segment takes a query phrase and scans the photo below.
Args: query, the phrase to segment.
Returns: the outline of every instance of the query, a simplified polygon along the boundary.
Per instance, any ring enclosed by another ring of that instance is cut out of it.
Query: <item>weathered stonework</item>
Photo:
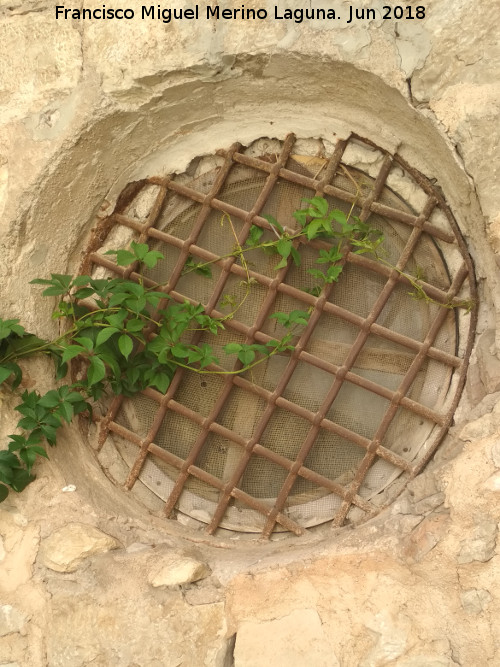
[[[36,464],[37,481],[0,506],[0,662],[21,667],[109,665],[152,667],[338,665],[342,667],[482,667],[500,665],[499,479],[500,459],[500,197],[499,163],[500,63],[498,3],[428,0],[423,21],[370,20],[353,22],[175,22],[54,21],[54,5],[45,1],[0,0],[0,317],[19,317],[27,328],[47,337],[56,331],[48,304],[28,282],[44,274],[75,271],[97,214],[111,205],[125,183],[146,174],[183,170],[193,157],[240,139],[244,143],[261,136],[282,137],[288,132],[331,140],[354,131],[391,150],[398,149],[409,162],[439,183],[460,225],[476,264],[480,293],[479,336],[457,422],[428,471],[411,483],[393,506],[366,525],[334,532],[327,528],[300,539],[281,538],[264,545],[226,533],[210,538],[192,528],[190,520],[167,522],[146,489],[138,499],[112,483],[96,463],[89,442],[95,441],[95,426],[85,439],[76,425],[67,429],[48,461]],[[47,559],[47,545],[59,551],[74,524],[89,526],[93,546],[61,559],[57,569]],[[0,395],[0,448],[16,423],[14,399]],[[25,366],[40,392],[53,384],[44,361]],[[109,473],[123,483],[124,471],[110,458]],[[246,7],[272,7],[270,2],[247,1]],[[83,7],[101,7],[101,0],[84,1]],[[303,8],[307,3],[290,0],[286,6]],[[363,0],[357,7],[383,7]]]
[[[69,523],[53,533],[43,541],[40,553],[40,560],[44,566],[57,572],[75,572],[85,559],[109,550],[118,548],[120,545],[118,541],[92,526],[78,523]]]

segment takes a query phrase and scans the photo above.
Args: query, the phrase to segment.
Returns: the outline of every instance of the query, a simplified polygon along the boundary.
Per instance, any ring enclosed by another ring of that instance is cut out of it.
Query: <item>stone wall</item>
[[[277,539],[268,544],[207,536],[161,518],[161,512],[115,486],[102,471],[77,426],[67,429],[49,461],[36,465],[37,481],[0,506],[0,665],[80,667],[84,665],[256,667],[262,665],[445,667],[499,665],[500,561],[497,544],[500,482],[500,206],[498,120],[500,105],[499,4],[483,1],[426,0],[424,21],[382,21],[382,2],[359,2],[355,8],[378,8],[376,20],[268,21],[55,21],[55,5],[41,0],[0,0],[0,298],[3,317],[18,317],[27,328],[47,337],[55,332],[49,308],[27,282],[46,273],[74,271],[94,221],[128,181],[145,174],[182,171],[193,157],[240,139],[244,143],[261,136],[345,137],[352,130],[400,153],[417,168],[437,180],[457,218],[475,261],[481,300],[477,344],[473,354],[467,387],[453,428],[431,466],[411,484],[393,506],[373,520],[354,529],[322,530],[302,538]],[[39,360],[26,367],[28,384],[44,391],[53,383],[47,368]],[[15,399],[2,395],[0,436],[13,432]],[[316,2],[312,4],[348,12],[348,3]],[[266,7],[271,17],[273,3],[252,1],[246,7]],[[103,6],[93,0],[77,4],[89,9]],[[289,0],[286,7],[305,7],[308,3]],[[226,0],[223,7],[240,7],[242,3]]]

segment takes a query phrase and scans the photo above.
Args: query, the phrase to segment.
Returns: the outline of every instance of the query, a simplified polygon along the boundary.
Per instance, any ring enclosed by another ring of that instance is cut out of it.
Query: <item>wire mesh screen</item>
[[[178,302],[202,303],[207,315],[225,318],[236,303],[240,304],[219,335],[209,341],[221,363],[208,369],[233,371],[238,369],[222,351],[227,342],[265,343],[284,335],[285,329],[269,315],[277,311],[309,310],[312,316],[293,341],[293,349],[274,355],[252,369],[240,374],[199,375],[179,367],[165,395],[151,388],[132,398],[115,397],[101,426],[99,447],[109,435],[128,444],[119,450],[131,469],[125,486],[130,489],[139,480],[164,500],[168,517],[180,511],[206,523],[211,534],[221,527],[270,535],[277,529],[301,534],[305,528],[330,521],[336,526],[369,517],[386,505],[430,459],[449,426],[463,386],[475,325],[476,295],[472,264],[457,226],[439,191],[401,159],[354,135],[338,143],[329,158],[295,154],[295,137],[290,134],[283,142],[268,140],[274,150],[259,153],[259,141],[247,148],[237,144],[212,156],[194,161],[186,174],[169,177],[152,177],[128,186],[111,216],[101,223],[100,248],[92,244],[85,260],[98,272],[125,273],[103,254],[114,242],[134,238],[162,252],[164,259],[143,278]],[[290,233],[298,227],[292,214],[314,195],[324,196],[331,206],[358,217],[383,233],[384,259],[347,251],[340,280],[315,293],[310,272],[320,249],[331,247],[327,240],[302,241],[297,247],[302,262],[276,270],[276,257],[262,252],[248,252],[246,267],[234,252],[235,242],[243,245],[253,224],[263,228],[262,241],[275,239],[276,230],[265,216],[272,215]],[[377,155],[377,172],[368,176],[342,159],[352,145]],[[411,185],[420,209],[387,186],[394,171]],[[184,271],[191,261],[211,262],[211,276]],[[208,342],[207,333],[193,333],[197,345]],[[244,282],[251,278],[251,289],[246,295]]]

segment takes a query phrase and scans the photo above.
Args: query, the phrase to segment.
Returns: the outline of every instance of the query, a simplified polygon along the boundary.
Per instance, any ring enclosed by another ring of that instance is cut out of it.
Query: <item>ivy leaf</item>
[[[241,363],[245,366],[249,365],[254,361],[255,357],[255,353],[252,349],[246,348],[241,350],[238,354],[238,358]]]
[[[262,228],[255,225],[252,225],[250,229],[248,237],[245,244],[249,247],[254,247],[258,245],[261,238],[264,232]]]
[[[18,426],[22,428],[27,430],[31,430],[35,429],[38,425],[38,421],[35,419],[31,417],[24,417],[18,422]]]
[[[334,210],[330,213],[330,217],[340,224],[342,227],[345,232],[346,225],[347,226],[348,226],[348,222],[346,214],[342,211],[338,210]]]
[[[164,255],[161,252],[152,250],[148,252],[143,258],[143,263],[149,268],[154,268],[159,260],[164,259]]]
[[[131,245],[134,255],[139,261],[143,261],[145,257],[148,253],[149,248],[147,244],[142,243],[138,243],[132,240]]]
[[[62,295],[66,293],[66,291],[64,288],[57,285],[54,285],[44,290],[42,293],[43,296],[57,296]]]
[[[0,484],[0,503],[4,501],[8,496],[9,492],[8,488],[4,484]]]
[[[73,287],[81,287],[86,285],[90,283],[91,279],[90,276],[85,275],[81,275],[74,278],[71,285]]]
[[[308,273],[317,279],[322,280],[320,281],[325,282],[325,274],[321,271],[322,270],[310,268],[312,269],[308,269]]]
[[[19,469],[14,471],[13,478],[10,484],[13,489],[17,492],[21,492],[26,486],[34,480],[34,477],[30,475],[28,471],[23,469]]]
[[[293,324],[307,325],[310,315],[307,311],[295,310],[289,314],[289,321]]]
[[[314,212],[308,214],[313,215],[316,217],[323,217],[327,215],[328,209],[328,203],[325,198],[316,196],[311,199],[304,199],[303,201],[309,204],[314,208],[310,209]]]
[[[212,278],[212,271],[210,266],[204,263],[200,262],[196,262],[192,256],[189,256],[186,260],[183,270],[183,274],[188,273],[192,271],[197,274],[208,278]]]
[[[98,334],[96,340],[96,347],[98,347],[107,341],[114,334],[119,332],[118,328],[110,326],[111,327],[106,327],[102,329]]]
[[[266,345],[258,344],[252,344],[251,347],[251,349],[257,352],[260,352],[267,355],[269,351]]]
[[[41,346],[46,344],[47,342],[32,334],[24,334],[20,337],[10,337],[7,342],[7,350],[8,354],[16,353],[12,356],[16,356],[22,352],[23,356],[30,352],[35,350]]]
[[[14,477],[14,471],[20,467],[20,462],[16,455],[10,452],[6,451],[0,451],[0,481],[5,483],[11,485]]]
[[[199,348],[202,354],[200,361],[200,368],[204,368],[212,363],[219,363],[218,358],[213,355],[213,351],[211,346],[205,343],[203,343]]]
[[[19,450],[27,445],[27,441],[25,437],[21,435],[8,435],[11,441],[8,445],[8,451],[13,452]]]
[[[144,310],[147,304],[145,296],[141,296],[137,298],[131,298],[127,299],[125,303],[127,307],[135,313],[138,314]]]
[[[37,278],[39,279],[35,279],[29,282],[29,284],[52,285],[52,281],[47,279],[43,279]]]
[[[40,284],[51,285],[41,293],[46,296],[54,296],[66,294],[69,291],[72,280],[72,275],[55,274],[51,274],[51,280],[37,279],[30,282],[30,284]]]
[[[73,295],[75,299],[85,299],[93,295],[94,294],[94,290],[90,287],[87,287],[76,290]]]
[[[128,314],[125,309],[121,309],[116,313],[105,317],[105,320],[113,327],[117,328],[117,330],[122,327],[123,323],[126,318]]]
[[[271,315],[270,318],[275,319],[283,326],[288,328],[294,325],[306,325],[309,319],[310,315],[307,311],[295,310],[288,314],[281,312],[277,312]]]
[[[93,348],[94,348],[94,344],[93,340],[87,337],[82,336],[80,337],[76,337],[75,340],[76,341],[82,345],[88,352],[92,352]]]
[[[41,442],[43,438],[41,433],[39,429],[37,429],[30,434],[26,440],[26,446],[29,446],[37,444]]]
[[[48,458],[47,452],[41,447],[34,446],[32,447],[27,447],[20,451],[19,455],[22,460],[26,463],[28,473],[30,473],[32,467],[35,462],[38,455]]]
[[[117,291],[132,294],[137,297],[140,297],[144,295],[145,291],[144,287],[141,285],[132,281],[126,281],[117,286]]]
[[[226,354],[238,354],[241,350],[242,349],[242,345],[237,343],[232,342],[234,343],[229,343],[224,346],[223,349]]]
[[[278,270],[286,267],[287,265],[287,258],[283,257],[280,261],[274,268],[276,270]]]
[[[326,276],[326,282],[329,283],[336,282],[341,274],[343,269],[342,265],[332,265],[328,268]]]
[[[118,362],[116,358],[113,354],[108,354],[107,352],[103,352],[99,351],[99,358],[106,364],[110,367],[112,371],[115,378],[119,378],[121,375],[121,370]],[[78,395],[82,401],[82,397],[78,394]]]
[[[73,403],[77,403],[83,400],[81,394],[73,391],[69,393],[65,396],[65,400],[68,402]]]
[[[1,384],[10,377],[11,373],[12,375],[12,371],[11,369],[4,366],[0,366],[0,384]]]
[[[283,258],[287,258],[290,254],[292,247],[292,241],[285,238],[281,238],[276,244],[276,248],[279,254]]]
[[[65,348],[62,355],[61,360],[64,363],[83,353],[87,351],[84,347],[80,346],[73,345],[69,345],[69,346]]]
[[[60,402],[60,398],[58,392],[55,390],[50,390],[43,396],[42,396],[38,402],[38,405],[48,408],[53,408],[57,406]]]
[[[56,373],[55,374],[56,380],[60,380],[66,376],[68,371],[67,363],[62,362],[61,354],[59,353],[52,353],[51,356],[54,362],[55,368]]]
[[[185,358],[189,357],[190,351],[186,345],[179,343],[170,348],[170,351],[173,357],[178,358]]]
[[[289,315],[283,312],[276,312],[269,316],[270,319],[276,319],[278,323],[284,326],[287,326],[289,322]]]
[[[161,393],[165,393],[169,386],[171,381],[171,377],[165,373],[156,373],[151,380],[151,385],[156,386]]]
[[[3,365],[3,368],[11,369],[10,370],[14,377],[12,381],[12,389],[16,389],[22,381],[22,370],[15,362],[10,362]],[[10,350],[10,345],[9,348]]]
[[[323,249],[320,250],[319,256],[315,263],[321,264],[322,263],[335,263],[342,259],[342,253],[338,247],[334,247],[327,251]]]
[[[5,483],[11,485],[13,477],[13,471],[11,467],[4,463],[0,462],[0,481]]]
[[[291,251],[291,255],[294,262],[297,267],[301,267],[301,257],[299,252],[292,245]]]
[[[142,330],[143,329],[145,324],[144,321],[138,318],[133,318],[135,319],[132,319],[127,322],[125,327],[127,331],[132,333],[136,333]]]
[[[38,455],[48,459],[48,455],[46,451],[43,447],[35,446],[31,446],[26,449],[36,453]]]
[[[333,232],[331,223],[330,221],[326,219],[322,219],[322,224],[323,232],[328,236],[333,236]]]
[[[56,411],[58,415],[60,415],[65,422],[70,423],[73,417],[74,412],[72,404],[67,402],[61,402]]]
[[[298,210],[293,213],[293,217],[298,221],[301,227],[305,227],[307,223],[307,211],[303,210]]]
[[[200,349],[195,346],[193,346],[188,352],[188,362],[190,363],[194,363],[199,361],[203,358],[203,354]]]
[[[16,456],[10,452],[1,449],[0,454],[0,464],[4,465],[8,465],[10,467],[19,467],[19,462]]]
[[[105,254],[116,254],[116,261],[118,266],[127,266],[136,261],[136,256],[132,252],[125,250],[121,249],[115,253],[110,251]]]
[[[31,408],[35,408],[39,397],[36,391],[30,392],[27,389],[22,395],[22,405]],[[23,414],[23,413],[19,405],[15,409],[19,411]]]
[[[127,359],[132,351],[133,347],[133,342],[131,338],[127,335],[124,334],[119,337],[118,342],[118,346],[123,356]]]
[[[90,363],[87,375],[87,380],[88,386],[94,385],[105,377],[106,372],[104,363],[99,357],[93,356],[90,359]]]
[[[312,240],[317,237],[322,227],[322,220],[316,219],[309,223],[305,229],[306,235],[308,240]]]
[[[19,320],[15,319],[4,320],[0,318],[0,340],[7,338],[13,333],[18,336],[23,336],[26,330],[22,326],[18,324]]]
[[[147,302],[151,304],[155,309],[158,305],[162,299],[170,299],[171,297],[165,293],[155,291],[145,293]]]
[[[59,284],[67,290],[69,289],[73,279],[73,276],[66,274],[51,274],[52,281]]]
[[[265,215],[261,216],[264,217],[272,227],[276,229],[280,234],[283,234],[285,230],[282,226],[273,216],[269,215]]]

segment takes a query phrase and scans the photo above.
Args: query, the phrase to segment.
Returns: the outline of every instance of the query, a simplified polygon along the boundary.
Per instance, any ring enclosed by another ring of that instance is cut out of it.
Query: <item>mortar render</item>
[[[55,334],[48,303],[27,282],[50,272],[75,272],[92,226],[128,181],[153,173],[182,172],[192,158],[238,140],[245,144],[261,136],[282,137],[287,133],[333,140],[354,131],[401,155],[412,165],[439,182],[475,258],[481,301],[479,332],[486,342],[472,359],[470,378],[454,427],[430,468],[383,515],[353,530],[321,531],[295,541],[280,540],[264,545],[189,532],[178,522],[166,522],[151,499],[127,494],[108,479],[93,457],[94,426],[86,436],[76,425],[66,429],[49,461],[36,465],[37,481],[0,506],[0,654],[3,663],[24,666],[142,665],[243,666],[269,664],[269,649],[275,647],[272,664],[423,667],[499,665],[500,661],[496,622],[500,611],[499,561],[497,540],[500,458],[497,379],[485,376],[500,348],[500,207],[498,117],[500,102],[499,3],[427,0],[425,21],[413,22],[376,20],[296,23],[290,21],[195,23],[54,21],[54,5],[44,1],[0,0],[0,299],[3,317],[19,317],[26,327],[45,337]],[[84,557],[75,572],[53,572],[40,558],[51,535],[72,524],[85,524],[113,538],[120,548]],[[184,559],[206,564],[207,577],[172,588],[148,583],[161,564]],[[48,365],[38,360],[26,364],[27,384],[45,392],[52,384]],[[2,445],[15,424],[14,399],[3,395],[0,407]],[[296,628],[315,646],[309,653]],[[246,6],[272,8],[271,3],[248,2]],[[289,0],[288,8],[304,7],[302,2]],[[91,0],[84,7],[101,7],[103,2]],[[238,8],[242,3],[228,0],[224,6]],[[382,1],[358,6],[382,8]]]

